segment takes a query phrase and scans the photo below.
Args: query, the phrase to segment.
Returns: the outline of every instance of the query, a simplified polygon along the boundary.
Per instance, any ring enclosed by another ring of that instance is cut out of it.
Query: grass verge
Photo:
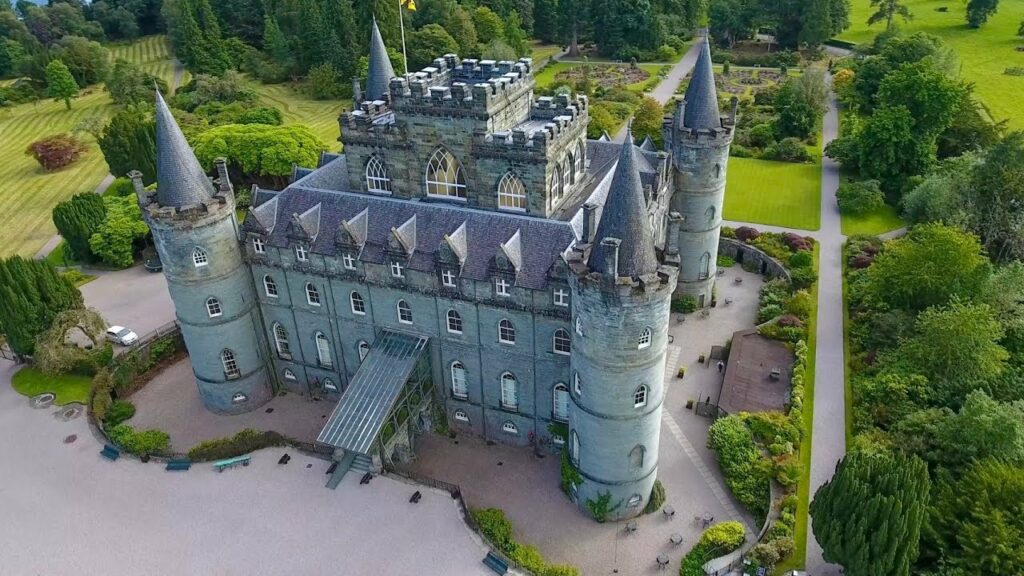
[[[48,392],[54,393],[56,397],[55,405],[63,405],[73,402],[86,404],[91,386],[91,378],[77,375],[60,375],[54,376],[46,374],[33,367],[24,367],[15,374],[12,379],[12,386],[15,391],[28,397],[32,397],[41,393]]]
[[[808,528],[808,509],[810,498],[810,470],[813,427],[816,356],[818,297],[818,282],[815,282],[811,294],[814,305],[808,324],[808,344],[804,399],[803,422],[803,433],[799,457],[801,473],[797,488],[797,501],[796,521],[794,529],[794,550],[792,554],[777,565],[773,574],[780,576],[787,571],[805,567]],[[814,254],[814,266],[816,274],[820,274],[820,244],[816,244]]]
[[[841,213],[841,230],[843,235],[850,236],[859,234],[878,235],[898,229],[907,224],[898,216],[895,207],[886,204],[881,207],[864,214],[854,215]]]
[[[729,161],[723,217],[728,220],[756,223],[808,230],[820,229],[820,207],[821,169],[820,158],[814,163],[801,164],[746,158],[731,157]]]

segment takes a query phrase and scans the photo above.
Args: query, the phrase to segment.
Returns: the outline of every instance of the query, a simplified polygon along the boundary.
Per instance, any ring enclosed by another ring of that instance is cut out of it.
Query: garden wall
[[[792,281],[790,274],[783,264],[758,248],[736,239],[721,237],[719,241],[719,255],[725,255],[735,260],[737,264],[741,264],[744,269],[753,271],[774,278],[784,278],[788,283]]]

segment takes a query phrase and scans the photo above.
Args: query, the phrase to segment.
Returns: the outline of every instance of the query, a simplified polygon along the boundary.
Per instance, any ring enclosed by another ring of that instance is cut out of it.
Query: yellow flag
[[[402,6],[411,11],[416,11],[416,9],[415,0],[402,0]]]

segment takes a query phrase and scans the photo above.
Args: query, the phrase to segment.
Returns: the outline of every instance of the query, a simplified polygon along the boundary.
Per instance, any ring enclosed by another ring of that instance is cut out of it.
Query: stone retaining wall
[[[756,247],[732,238],[721,237],[719,241],[719,255],[724,255],[730,257],[746,269],[773,278],[783,278],[788,281],[792,281],[790,275],[782,263]]]

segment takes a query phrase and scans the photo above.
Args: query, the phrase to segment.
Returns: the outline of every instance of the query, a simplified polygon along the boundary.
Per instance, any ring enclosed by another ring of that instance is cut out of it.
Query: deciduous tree
[[[230,168],[237,173],[238,178],[232,178],[237,182],[263,182],[283,186],[292,172],[292,166],[315,166],[321,152],[329,148],[305,126],[300,124],[277,126],[258,124],[241,125],[225,125],[212,128],[197,137],[195,145],[195,153],[203,166],[212,167],[213,160],[219,157],[226,157]]]
[[[63,101],[67,109],[71,110],[71,98],[77,95],[79,87],[67,67],[62,61],[55,59],[46,67],[47,89],[48,95],[59,101]]]
[[[902,17],[905,21],[909,21],[914,17],[909,9],[902,3],[898,0],[871,0],[871,5],[877,9],[868,19],[868,24],[872,25],[885,20],[887,31],[892,29],[894,17],[898,16]]]
[[[998,5],[998,0],[968,0],[966,10],[966,14],[968,25],[972,28],[978,28],[987,21],[989,17],[997,11]]]
[[[117,267],[126,268],[132,265],[134,260],[135,244],[147,235],[150,230],[142,218],[136,195],[110,196],[104,198],[107,217],[90,239],[90,250],[104,262]]]

